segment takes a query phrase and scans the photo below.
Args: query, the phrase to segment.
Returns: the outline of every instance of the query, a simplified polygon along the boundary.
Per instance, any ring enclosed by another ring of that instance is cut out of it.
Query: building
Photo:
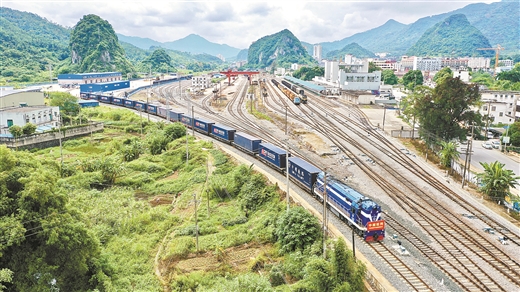
[[[71,74],[58,74],[58,84],[64,86],[78,85],[82,84],[101,83],[117,81],[122,81],[122,74],[119,72],[105,72],[103,73],[93,73]]]
[[[518,102],[520,96],[520,92],[506,91],[481,91],[482,101],[482,106],[478,110],[482,116],[488,115],[493,118],[493,124],[499,124],[497,123],[507,124],[511,124],[520,119],[520,114]]]
[[[467,59],[468,61],[468,65],[467,63],[468,68],[470,68],[475,71],[481,70],[486,70],[490,68],[490,58],[478,57],[472,57]]]
[[[448,67],[454,70],[466,69],[467,68],[469,63],[469,59],[467,58],[443,58],[441,61],[441,67],[443,68]]]
[[[505,60],[499,60],[499,62],[498,62],[500,66],[507,67],[513,67],[514,65],[514,61],[512,60],[507,59]]]
[[[113,82],[109,82],[90,84],[81,84],[80,87],[80,92],[103,92],[119,90],[127,88],[130,88],[130,81],[115,81]]]
[[[207,75],[203,75],[199,76],[193,76],[192,79],[192,86],[193,88],[204,89],[209,88],[211,83],[211,76]]]
[[[343,69],[339,70],[339,63],[336,61],[325,61],[325,71],[323,77],[316,77],[313,79],[315,82],[343,90],[379,90],[381,81],[381,71],[375,71],[371,73],[368,73],[368,69],[369,63],[367,59],[363,61],[360,61],[353,64],[345,64]]]
[[[378,59],[376,60],[372,60],[375,66],[379,67],[383,70],[393,70],[394,72],[398,71],[399,67],[399,63],[397,61],[393,60],[382,60]]]
[[[322,59],[322,46],[319,44],[315,44],[313,47],[313,58],[317,60],[319,63]]]
[[[301,66],[296,63],[292,63],[294,64],[291,64],[291,70],[294,70],[292,71],[298,70]]]
[[[11,136],[8,129],[10,126],[17,125],[23,128],[28,122],[37,126],[37,131],[41,131],[53,128],[59,126],[60,116],[59,106],[47,106],[44,102],[44,94],[41,89],[31,88],[33,89],[17,90],[2,90],[0,93],[0,136]]]
[[[438,71],[442,68],[441,59],[442,58],[429,58],[415,57],[414,60],[413,66],[413,70],[427,71],[431,72],[434,71]]]

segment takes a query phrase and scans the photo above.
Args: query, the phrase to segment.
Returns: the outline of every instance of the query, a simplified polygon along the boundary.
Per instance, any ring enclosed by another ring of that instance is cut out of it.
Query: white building
[[[293,63],[292,65],[291,63],[291,70],[293,70],[294,71],[299,69],[300,67],[297,63]]]
[[[285,75],[286,71],[286,69],[281,67],[278,67],[275,72],[275,76],[276,75],[282,76]]]
[[[441,58],[431,58],[415,57],[413,63],[413,70],[428,71],[430,72],[434,71],[438,71],[442,68],[441,65]]]
[[[478,110],[482,116],[488,115],[493,118],[493,124],[499,124],[497,123],[507,124],[511,124],[515,122],[515,120],[520,120],[520,112],[517,111],[518,101],[520,96],[520,92],[504,91],[481,91],[482,99],[482,106]]]
[[[211,77],[207,75],[203,75],[199,76],[193,76],[192,79],[192,87],[194,88],[205,89],[210,87],[211,81]]]
[[[482,69],[489,69],[490,67],[490,58],[478,57],[470,57],[472,58],[468,58],[468,67],[471,68],[476,71]]]
[[[512,67],[514,66],[514,62],[515,61],[507,59],[509,60],[499,60],[499,65],[505,67]]]
[[[319,44],[315,44],[313,47],[313,58],[317,60],[319,63],[322,59],[322,46]]]
[[[381,79],[381,71],[376,71],[368,74],[368,61],[367,60],[354,64],[344,65],[345,69],[340,70],[339,65],[337,61],[325,61],[325,72],[323,77],[315,77],[313,80],[321,84],[323,84],[344,90],[379,90]]]
[[[31,123],[37,126],[37,129],[50,129],[58,126],[60,119],[60,114],[59,107],[55,106],[47,106],[44,102],[44,93],[39,89],[31,89],[27,90],[2,90],[0,93],[0,135],[10,135],[8,128],[13,125],[17,125],[21,127],[25,126],[27,123]]]
[[[325,62],[324,73],[324,80],[330,83],[336,83],[337,85],[338,79],[339,65],[338,61],[330,61],[326,60]]]

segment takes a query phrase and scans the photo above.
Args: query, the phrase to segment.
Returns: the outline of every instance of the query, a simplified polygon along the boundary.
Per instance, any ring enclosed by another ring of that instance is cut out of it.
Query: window
[[[503,116],[503,112],[500,112],[499,115],[499,117],[502,117]]]
[[[491,111],[496,111],[496,106],[491,106]]]
[[[483,106],[482,110],[485,111],[487,111],[487,106]]]

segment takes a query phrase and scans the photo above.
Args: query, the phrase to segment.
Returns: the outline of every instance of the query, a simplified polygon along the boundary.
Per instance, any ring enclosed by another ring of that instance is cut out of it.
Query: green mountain
[[[329,59],[337,59],[342,60],[346,54],[350,54],[357,58],[373,58],[377,57],[374,53],[367,50],[360,46],[360,45],[356,43],[352,43],[347,45],[340,50],[335,50],[327,53],[326,57]]]
[[[475,56],[493,57],[493,53],[489,51],[481,51],[476,49],[481,48],[487,48],[491,47],[490,43],[480,31],[470,24],[465,15],[461,14],[456,14],[450,16],[437,24],[425,32],[421,38],[407,51],[407,55],[424,56],[448,56],[452,55]]]
[[[482,32],[494,48],[498,43],[506,49],[501,51],[501,55],[514,54],[520,50],[520,42],[517,41],[520,34],[520,26],[518,20],[520,17],[520,1],[502,1],[488,4],[482,3],[471,4],[459,9],[446,13],[422,18],[411,24],[405,25],[392,20],[377,28],[364,32],[356,34],[338,41],[322,43],[323,53],[333,50],[337,50],[352,42],[356,42],[361,46],[373,52],[388,52],[395,56],[402,55],[418,41],[426,31],[445,19],[450,16],[456,14],[464,14],[467,18],[470,24]],[[453,57],[464,57],[464,55],[453,55]]]
[[[181,51],[185,52],[189,52],[193,54],[209,54],[215,56],[219,54],[227,58],[236,56],[240,50],[225,44],[218,44],[210,42],[204,38],[195,34],[191,34],[183,38],[175,41],[163,43],[163,47],[173,50]]]
[[[64,27],[51,22],[35,14],[14,10],[4,7],[0,7],[0,83],[13,82],[42,81],[48,81],[52,78],[49,72],[49,65],[54,71],[58,65],[69,56],[68,47],[68,41],[70,33],[70,29]]]
[[[144,38],[131,36],[127,36],[117,33],[116,34],[120,42],[124,42],[132,45],[136,47],[144,50],[148,50],[152,47],[164,47],[161,42],[156,41],[149,38]]]
[[[151,71],[158,72],[169,72],[176,71],[172,64],[172,59],[164,49],[160,48],[154,50],[152,54],[147,57],[146,59],[142,61],[143,65],[150,68]]]
[[[274,64],[279,67],[289,68],[292,63],[312,65],[316,63],[299,41],[289,30],[285,29],[278,33],[260,38],[260,39],[252,43],[248,50],[248,62],[247,66],[250,68],[264,68]]]
[[[102,19],[96,15],[91,14],[84,16],[75,26],[71,34],[69,46],[71,53],[71,60],[72,64],[76,64],[79,72],[111,72],[118,71],[123,73],[123,75],[135,71],[132,64],[126,59],[124,51],[112,27],[108,21]]]
[[[246,61],[248,58],[248,49],[244,49],[242,50],[237,54],[236,59],[238,61]]]

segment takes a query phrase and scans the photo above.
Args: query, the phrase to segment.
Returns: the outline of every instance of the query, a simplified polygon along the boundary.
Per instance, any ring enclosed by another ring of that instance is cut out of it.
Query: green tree
[[[23,131],[22,127],[21,127],[17,125],[13,125],[8,128],[10,133],[12,134],[15,139],[16,139],[22,136],[23,135]]]
[[[351,252],[347,251],[345,241],[340,237],[335,244],[333,256],[333,264],[334,276],[338,283],[348,282],[354,273],[353,269],[354,267],[354,261],[353,256]]]
[[[431,95],[431,88],[426,86],[418,86],[414,91],[401,100],[400,106],[403,110],[403,114],[406,120],[412,124],[412,127],[414,127],[415,122],[419,120],[418,117],[419,113],[418,108],[414,105],[421,102],[419,101],[424,97],[422,96]]]
[[[60,108],[60,112],[67,115],[74,116],[78,115],[80,110],[80,106],[79,105],[76,97],[67,92],[49,92],[50,104],[52,106],[57,106]]]
[[[368,72],[371,73],[375,71],[381,71],[383,70],[379,67],[374,64],[376,63],[370,62],[369,61],[369,65]]]
[[[497,201],[503,200],[505,196],[510,194],[510,188],[514,187],[519,184],[516,180],[520,179],[520,176],[515,176],[513,171],[504,169],[505,164],[496,161],[489,164],[485,162],[480,162],[480,163],[484,169],[484,172],[476,174],[482,184],[480,190],[485,194],[493,199]]]
[[[23,134],[26,135],[30,135],[34,133],[35,133],[37,126],[31,123],[27,123],[22,129]]]
[[[421,71],[419,70],[411,70],[406,73],[405,74],[402,79],[403,80],[403,84],[406,88],[410,90],[414,90],[416,86],[422,85],[423,83],[423,76]]]
[[[500,80],[507,80],[511,82],[516,83],[520,82],[520,63],[517,63],[512,70],[508,71],[505,71],[501,72],[497,75],[497,79]]]
[[[467,85],[458,78],[446,78],[443,82],[437,85],[431,92],[425,91],[423,95],[417,95],[413,105],[414,109],[421,126],[419,133],[424,138],[428,145],[432,145],[436,140],[449,141],[455,138],[462,140],[466,136],[467,130],[460,125],[480,124],[482,119],[480,114],[473,111],[472,108],[478,105],[480,98],[478,85]]]
[[[441,165],[448,168],[452,166],[451,165],[452,161],[457,159],[460,157],[460,153],[456,150],[458,146],[456,142],[451,142],[441,141],[441,146],[442,148],[439,153]]]
[[[444,67],[446,68],[443,68],[434,75],[433,81],[438,84],[441,83],[444,79],[453,77],[453,73],[451,69],[448,67]]]
[[[173,124],[169,124],[164,127],[164,135],[171,141],[175,140],[186,135],[186,129],[183,124],[179,123],[171,123]]]
[[[509,128],[507,132],[507,133],[510,138],[510,141],[511,145],[518,147],[520,147],[520,121],[518,121],[508,126],[510,127]]]
[[[299,249],[302,250],[311,245],[317,240],[321,238],[321,228],[318,219],[301,207],[295,207],[280,215],[276,224],[275,234],[281,246],[281,250],[285,253],[294,251]]]
[[[322,258],[312,258],[307,264],[305,268],[305,280],[308,284],[308,287],[315,291],[332,291],[335,286],[335,279],[333,276],[333,267],[331,263]]]
[[[126,170],[124,166],[117,157],[113,156],[108,156],[97,161],[97,167],[101,173],[102,178],[103,180],[103,184],[108,185],[113,185],[116,179],[122,175]]]
[[[398,79],[395,74],[393,70],[389,69],[382,71],[382,79],[386,85],[394,85],[398,84]]]
[[[13,291],[48,291],[54,289],[65,291],[84,291],[102,287],[100,280],[104,274],[99,265],[100,253],[99,242],[83,222],[79,212],[69,209],[66,195],[59,191],[57,180],[58,174],[56,168],[48,166],[53,164],[43,160],[35,160],[28,152],[12,152],[1,145],[0,150],[1,163],[0,168],[0,243],[0,266],[12,272],[12,282],[9,287]]]

